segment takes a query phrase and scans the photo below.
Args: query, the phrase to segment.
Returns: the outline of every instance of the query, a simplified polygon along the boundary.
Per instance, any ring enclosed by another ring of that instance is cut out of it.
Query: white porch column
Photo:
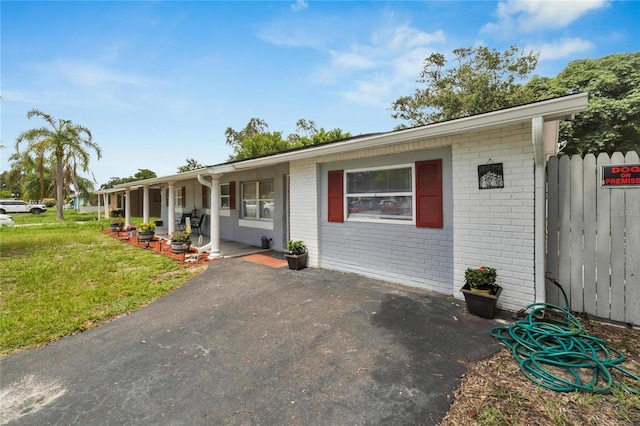
[[[131,216],[130,215],[130,203],[131,205],[130,198],[130,189],[128,186],[125,190],[125,198],[124,202],[125,208],[125,226],[129,226],[131,224],[130,221]]]
[[[144,184],[143,189],[143,222],[148,224],[149,220],[149,186]]]
[[[205,177],[205,175],[198,175],[197,178],[201,184],[210,188],[210,208],[211,212],[210,229],[210,243],[199,249],[202,251],[209,250],[210,253],[208,257],[210,259],[216,258],[221,256],[220,251],[220,230],[219,207],[220,185],[220,181],[218,176],[214,177],[209,181]]]
[[[102,194],[97,194],[97,198],[98,206],[97,205],[98,218],[97,216],[98,222],[101,218],[101,204],[100,199],[101,199],[100,195]]]
[[[105,218],[109,218],[109,205],[108,201],[109,199],[109,195],[106,193],[103,194],[104,206],[104,210]]]
[[[174,184],[175,182],[168,182],[168,207],[167,216],[168,226],[168,230],[169,236],[175,232],[175,207]]]

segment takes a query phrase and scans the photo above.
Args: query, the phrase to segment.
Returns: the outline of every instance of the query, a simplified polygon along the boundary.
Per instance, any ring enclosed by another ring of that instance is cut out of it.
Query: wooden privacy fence
[[[629,152],[625,156],[618,152],[610,157],[606,154],[579,156],[551,157],[547,165],[547,206],[548,210],[547,231],[547,273],[561,284],[569,299],[572,311],[585,313],[598,317],[640,326],[640,187],[615,188],[601,187],[600,180],[602,165],[619,164],[640,164],[637,152]],[[564,297],[554,284],[547,282],[547,302],[564,307]]]

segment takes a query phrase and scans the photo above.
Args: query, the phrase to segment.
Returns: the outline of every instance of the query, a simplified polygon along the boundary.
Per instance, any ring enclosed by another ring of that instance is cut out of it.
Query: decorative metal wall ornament
[[[503,188],[504,186],[503,163],[493,163],[490,159],[487,164],[478,165],[478,170],[479,190],[490,189]]]

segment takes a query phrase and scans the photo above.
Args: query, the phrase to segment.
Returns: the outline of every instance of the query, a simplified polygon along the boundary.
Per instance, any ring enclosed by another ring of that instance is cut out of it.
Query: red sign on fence
[[[601,175],[601,187],[640,187],[640,164],[623,164],[621,165],[603,165]]]

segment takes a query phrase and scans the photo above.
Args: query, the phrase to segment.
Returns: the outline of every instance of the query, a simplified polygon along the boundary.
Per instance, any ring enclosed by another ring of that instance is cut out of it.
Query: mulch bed
[[[155,235],[151,241],[139,241],[138,236],[130,236],[127,231],[113,232],[108,229],[103,229],[102,233],[109,235],[125,243],[166,256],[175,260],[182,265],[193,266],[205,264],[210,262],[207,252],[203,252],[197,257],[198,251],[192,247],[187,253],[173,253],[167,240],[156,237]]]

